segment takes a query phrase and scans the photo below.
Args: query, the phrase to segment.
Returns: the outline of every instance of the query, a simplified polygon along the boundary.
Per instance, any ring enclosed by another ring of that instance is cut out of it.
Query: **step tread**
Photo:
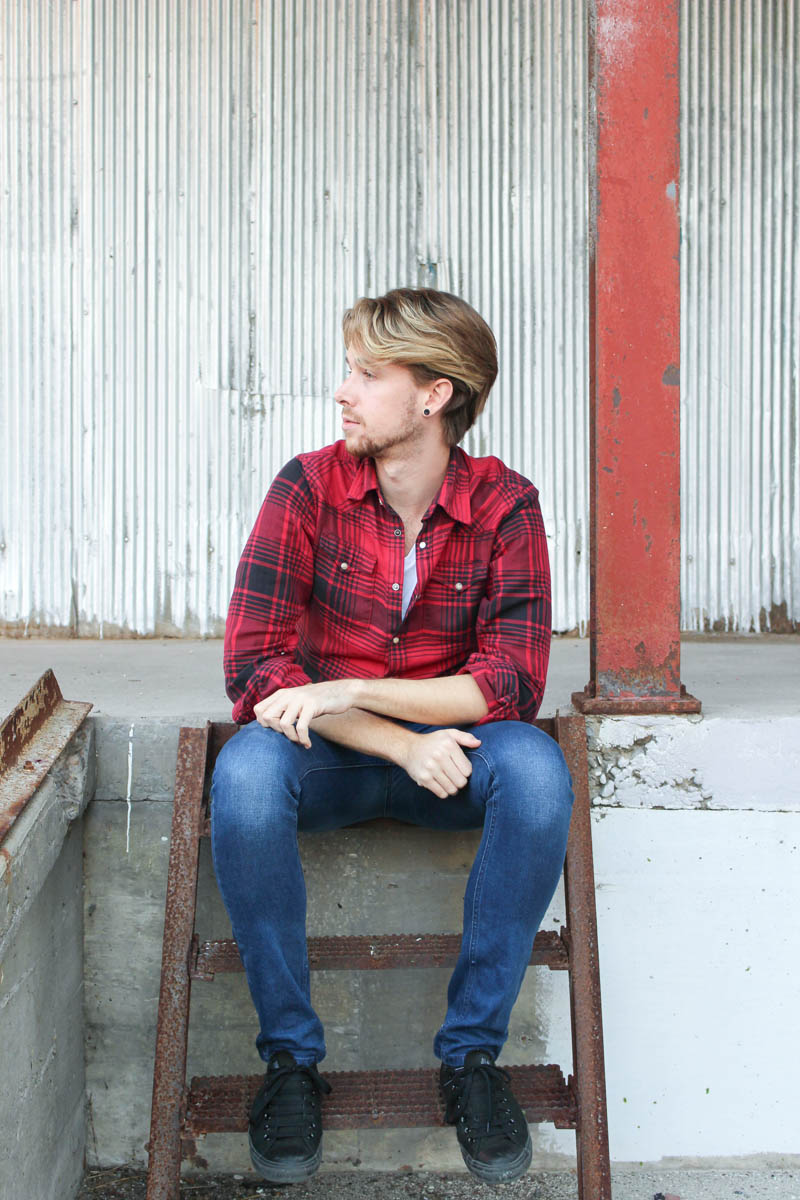
[[[334,1089],[330,1096],[323,1097],[323,1119],[326,1129],[436,1126],[444,1123],[438,1088],[438,1070],[425,1069],[322,1073]],[[196,1077],[191,1080],[186,1109],[186,1132],[191,1136],[212,1132],[246,1132],[250,1107],[264,1075]],[[577,1117],[575,1097],[560,1068],[552,1065],[507,1067],[515,1094],[531,1122],[551,1121],[559,1128],[575,1129]]]
[[[381,969],[444,966],[454,966],[461,942],[460,934],[392,934],[316,937],[307,939],[310,969]],[[198,942],[192,965],[192,974],[195,978],[210,979],[217,973],[239,972],[243,969],[236,942],[232,939]],[[546,931],[536,934],[530,964],[544,965],[554,970],[566,970],[569,966],[567,947],[557,931]]]

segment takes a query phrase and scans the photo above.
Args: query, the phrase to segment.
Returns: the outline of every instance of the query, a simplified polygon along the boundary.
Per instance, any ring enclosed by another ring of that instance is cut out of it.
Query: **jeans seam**
[[[299,776],[297,782],[298,792],[306,778],[317,772],[332,772],[368,769],[375,769],[375,767],[384,764],[364,763],[365,764],[320,765],[309,767],[303,774]],[[389,768],[391,765],[388,761],[385,765]],[[299,806],[299,793],[297,798]]]
[[[483,886],[496,819],[497,807],[494,801],[496,789],[496,775],[486,757],[478,751],[472,752],[486,764],[491,781],[485,809],[485,822],[483,834],[485,839],[485,844],[478,868],[473,898],[473,909],[469,934],[467,972],[458,1015],[464,1015],[470,997],[474,979],[473,962],[473,951],[477,941],[477,926],[479,922]],[[488,829],[485,823],[489,822]]]

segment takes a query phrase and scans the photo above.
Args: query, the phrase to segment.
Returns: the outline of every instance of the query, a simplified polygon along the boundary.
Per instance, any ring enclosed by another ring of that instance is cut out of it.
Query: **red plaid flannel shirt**
[[[475,678],[490,708],[484,721],[511,719],[534,721],[544,690],[551,638],[550,576],[546,539],[535,486],[493,457],[474,458],[454,448],[441,490],[426,512],[416,544],[418,583],[405,619],[401,613],[404,551],[403,524],[382,499],[373,460],[355,460],[340,441],[321,450],[296,456],[277,475],[263,504],[239,563],[226,625],[224,663],[227,693],[234,702],[233,719],[241,724],[254,720],[253,705],[278,689],[325,679],[363,677],[431,678],[468,672]]]

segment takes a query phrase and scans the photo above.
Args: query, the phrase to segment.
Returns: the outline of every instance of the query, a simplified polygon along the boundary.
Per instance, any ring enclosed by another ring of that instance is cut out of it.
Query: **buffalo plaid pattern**
[[[468,672],[475,678],[490,708],[484,721],[507,719],[534,721],[543,695],[551,637],[550,575],[546,539],[535,486],[494,457],[474,458],[454,447],[441,489],[425,515],[416,543],[417,587],[404,620],[402,614],[404,535],[402,522],[382,498],[373,460],[355,460],[340,443],[295,457],[277,475],[262,506],[239,563],[226,624],[224,660],[227,693],[234,703],[233,720],[244,724],[254,719],[253,705],[278,689],[325,679],[361,677],[431,678]]]

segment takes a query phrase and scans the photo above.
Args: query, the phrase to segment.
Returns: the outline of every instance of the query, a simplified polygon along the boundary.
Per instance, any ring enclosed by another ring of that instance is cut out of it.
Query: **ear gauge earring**
[[[430,414],[430,409],[426,407],[426,408],[423,409],[423,416],[429,416]]]

